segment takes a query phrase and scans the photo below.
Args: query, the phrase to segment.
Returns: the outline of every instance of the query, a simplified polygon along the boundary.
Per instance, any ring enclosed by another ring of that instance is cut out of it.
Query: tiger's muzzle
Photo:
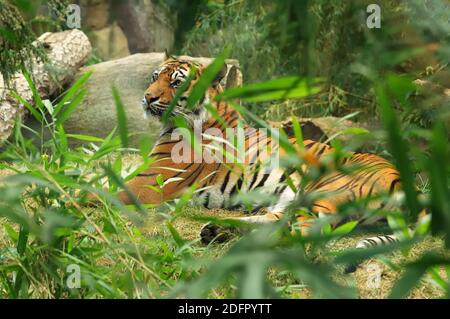
[[[155,96],[151,96],[151,95],[147,93],[144,97],[142,101],[142,106],[146,117],[147,116],[158,116],[158,117],[162,116],[167,107],[166,105],[160,102],[160,98]]]

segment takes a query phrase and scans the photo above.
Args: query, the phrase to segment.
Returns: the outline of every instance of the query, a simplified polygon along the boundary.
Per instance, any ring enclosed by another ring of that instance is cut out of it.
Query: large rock
[[[64,85],[71,82],[76,71],[86,62],[91,51],[91,46],[87,37],[82,31],[75,29],[62,32],[51,33],[49,32],[43,34],[37,39],[47,51],[48,64],[38,60],[33,59],[30,71],[36,87],[38,94],[44,99],[48,98],[55,94],[59,93]],[[10,94],[11,90],[15,91],[26,101],[32,105],[34,102],[32,91],[22,73],[18,73],[11,77],[10,87],[5,86],[2,76],[0,74],[0,145],[11,135],[17,116],[21,117],[27,113],[23,104]]]
[[[105,137],[112,131],[117,124],[115,105],[111,88],[113,84],[117,87],[126,110],[131,146],[137,146],[139,139],[143,136],[157,137],[160,127],[160,122],[144,119],[141,103],[144,92],[149,84],[151,72],[163,62],[164,53],[148,53],[144,54],[135,54],[127,57],[82,68],[77,72],[76,79],[88,71],[94,71],[86,84],[87,94],[83,102],[65,123],[65,129],[67,133],[89,135],[99,137]],[[224,77],[224,86],[242,84],[242,77],[237,60],[227,60],[229,77]],[[185,57],[207,65],[213,59],[205,58],[193,58]],[[82,142],[73,139],[72,145]]]

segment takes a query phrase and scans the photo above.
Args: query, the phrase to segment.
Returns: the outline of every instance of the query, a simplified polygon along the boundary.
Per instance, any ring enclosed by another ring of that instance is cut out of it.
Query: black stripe
[[[199,165],[195,170],[192,175],[185,179],[186,182],[191,179],[192,180],[188,182],[187,186],[191,186],[195,181],[200,174],[201,174],[203,170],[203,166],[201,165]]]
[[[393,192],[396,185],[396,184],[400,182],[400,179],[394,179],[396,180],[392,181],[389,189],[389,194],[393,194],[391,193]]]
[[[150,177],[160,175],[156,173],[140,173],[138,174],[137,175],[137,176],[141,176]]]
[[[306,151],[307,150],[308,150],[315,145],[316,145],[316,142],[312,141],[313,142],[304,145]]]
[[[230,173],[231,175],[231,170],[229,170],[226,175],[220,189],[221,193],[223,194],[229,181]]]
[[[328,145],[324,145],[319,151],[317,154],[318,158],[321,154],[322,156],[322,153],[326,150],[327,146]]]
[[[258,205],[254,207],[253,208],[251,212],[251,214],[256,214],[263,208],[265,207],[261,205]]]
[[[359,195],[360,199],[362,196],[363,198],[362,193],[363,188],[368,181],[375,175],[380,172],[376,171],[372,173],[367,177],[365,179],[361,184],[359,188]]]
[[[259,186],[263,186],[265,182],[266,182],[270,175],[270,173],[265,173],[263,177],[259,183],[254,187],[255,189],[261,187]]]
[[[176,128],[177,127],[173,127],[169,128],[166,132],[165,130],[164,135],[167,135],[173,133],[173,132]]]
[[[209,127],[205,129],[205,132],[208,128],[215,127],[216,127],[217,123],[218,125],[218,120],[217,119],[209,126],[207,126]]]
[[[234,194],[238,190],[240,190],[243,182],[243,174],[241,174],[236,183],[230,191],[230,196]]]
[[[211,193],[208,192],[205,199],[204,206],[205,208],[209,208],[209,204]]]
[[[151,153],[150,156],[162,156],[171,155],[171,152],[158,152],[154,153]]]
[[[323,208],[329,211],[329,208],[319,204],[314,203],[313,206],[314,206],[318,207]]]
[[[237,115],[234,116],[226,120],[226,123],[229,125],[227,126],[231,126],[233,122],[237,120],[239,116]]]
[[[274,193],[278,194],[282,194],[287,187],[287,185],[282,186],[277,192]]]
[[[391,236],[387,235],[384,237],[390,242],[395,243],[396,241],[396,239]]]
[[[175,140],[171,141],[173,140],[170,141],[162,142],[154,146],[156,147],[160,146],[174,143],[177,143],[183,140],[181,139],[177,140]]]
[[[351,183],[352,185],[353,181],[350,181],[345,184],[334,190],[337,192],[348,189]]]
[[[312,189],[316,189],[316,190],[324,186],[337,180],[346,176],[348,176],[344,173],[340,173],[338,174],[333,176],[333,175],[327,178],[322,179],[322,178],[317,181],[317,182],[310,184],[309,188]]]
[[[190,183],[189,185],[188,180],[192,178],[192,176],[195,176],[194,179],[195,181],[196,176],[194,175],[198,175],[197,176],[201,173],[203,167],[202,165],[198,165],[198,167],[189,175],[185,178],[179,182],[178,182],[177,186],[179,186],[183,183],[188,183],[188,185],[186,186],[190,186]]]
[[[367,197],[370,197],[371,196],[375,185],[381,177],[381,176],[377,178],[372,184],[368,192]]]
[[[191,167],[194,163],[190,163],[188,166],[182,169],[184,171],[181,171],[174,175],[173,177],[177,177],[181,175],[182,173],[186,173],[184,172]]]
[[[285,181],[287,177],[287,173],[285,172],[284,171],[280,178],[278,182],[279,183],[281,183]]]
[[[250,184],[248,189],[250,190],[251,189],[253,185],[256,181],[258,174],[258,170],[253,176]]]

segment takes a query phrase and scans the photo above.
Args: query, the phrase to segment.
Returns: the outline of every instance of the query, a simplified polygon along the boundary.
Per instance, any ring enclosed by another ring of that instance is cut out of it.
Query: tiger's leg
[[[231,218],[251,225],[266,224],[275,222],[281,219],[285,209],[295,197],[295,193],[288,186],[280,195],[280,197],[277,203],[264,209],[268,213],[261,215],[250,216]],[[223,226],[210,223],[206,223],[201,230],[200,235],[202,243],[208,244],[214,240],[214,241],[222,243],[230,239],[233,235],[242,231],[243,230],[235,227]]]
[[[275,205],[271,206],[266,209],[267,213],[262,215],[240,217],[230,218],[232,219],[254,225],[272,223],[279,221],[284,216],[284,210],[289,203],[288,198],[286,197]],[[229,240],[233,235],[241,231],[235,227],[223,226],[210,223],[206,223],[201,230],[200,235],[202,243],[208,244],[214,240],[217,242],[222,243]],[[313,207],[313,213],[336,213],[335,205],[330,201],[322,200],[317,202],[317,206]],[[298,216],[296,226],[300,226],[302,235],[306,235],[311,224],[312,219],[304,216]],[[296,230],[292,230],[293,234]]]
[[[280,194],[280,198],[277,203],[264,209],[268,213],[261,215],[239,217],[231,218],[251,225],[253,225],[273,223],[279,220],[283,217],[284,210],[295,197],[295,193],[288,187]],[[204,225],[200,233],[202,243],[207,244],[214,240],[217,242],[224,242],[230,239],[233,234],[239,233],[242,231],[235,227],[230,227],[217,225],[210,223]]]
[[[311,211],[313,215],[326,214],[336,214],[336,207],[334,203],[330,200],[326,199],[321,199],[314,202],[312,207],[312,211]],[[309,232],[311,226],[314,222],[314,218],[310,216],[297,216],[296,219],[296,224],[292,227],[291,233],[294,234],[299,231],[300,231],[303,236],[307,236]],[[336,227],[336,223],[331,226]]]
[[[233,235],[241,233],[242,229],[236,227],[228,226],[224,226],[211,223],[206,223],[202,228],[200,232],[201,242],[204,244],[208,244],[214,241],[220,243],[228,241]],[[229,220],[234,220],[246,223],[249,225],[253,225],[273,223],[281,219],[283,215],[282,213],[273,213],[269,212],[263,215],[250,216],[229,218]]]

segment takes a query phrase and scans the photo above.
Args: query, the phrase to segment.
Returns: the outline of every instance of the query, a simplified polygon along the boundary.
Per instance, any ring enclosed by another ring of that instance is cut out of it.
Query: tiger
[[[222,99],[215,98],[224,91],[221,83],[227,72],[226,64],[222,67],[201,98],[192,108],[187,108],[187,102],[191,91],[207,67],[190,59],[166,55],[164,61],[159,68],[152,73],[150,83],[144,94],[142,105],[145,117],[160,120],[168,112],[169,120],[162,128],[150,154],[155,161],[148,169],[138,174],[125,185],[127,189],[117,195],[124,204],[133,204],[133,199],[130,193],[142,203],[156,205],[179,198],[185,192],[194,186],[194,201],[208,209],[242,209],[244,205],[233,200],[237,194],[255,191],[278,198],[275,203],[251,203],[252,213],[235,219],[245,223],[254,224],[274,223],[281,220],[290,204],[306,193],[333,193],[333,196],[319,197],[312,203],[310,212],[313,216],[337,214],[338,206],[346,202],[386,194],[402,196],[400,173],[391,162],[375,154],[353,152],[339,160],[342,167],[352,167],[360,165],[360,169],[347,173],[342,170],[334,170],[304,185],[303,195],[298,193],[302,182],[302,177],[298,170],[291,170],[280,167],[265,167],[261,164],[271,160],[271,152],[261,152],[260,148],[256,146],[260,140],[269,145],[272,139],[266,132],[253,128],[242,119],[242,115]],[[212,148],[213,140],[206,132],[214,129],[226,137],[228,128],[242,127],[248,132],[243,143],[243,152],[245,156],[242,163],[226,163],[222,161],[194,160],[196,148],[180,135],[174,137],[177,127],[170,119],[178,116],[183,118],[190,125],[199,124],[201,131],[201,144],[203,148]],[[314,166],[318,167],[321,160],[334,154],[335,149],[325,143],[307,139],[301,141],[301,148],[295,136],[291,136],[287,138],[298,152],[298,156],[303,159],[302,169],[307,170]],[[205,245],[219,238],[223,227],[208,222],[200,231],[200,239]],[[362,240],[356,244],[358,248],[394,242],[398,240],[394,235],[384,235]],[[311,216],[303,214],[296,219],[302,233],[307,234],[312,223]],[[176,161],[172,155],[181,148],[192,151],[185,161]],[[190,75],[191,80],[173,108],[169,108],[177,92]],[[376,200],[369,203],[374,207],[383,207],[386,203]],[[286,182],[288,180],[296,187],[289,187]],[[358,220],[362,223],[367,222],[363,216]],[[278,152],[283,156],[283,149],[278,147]],[[211,113],[207,106],[212,107],[215,111]]]

